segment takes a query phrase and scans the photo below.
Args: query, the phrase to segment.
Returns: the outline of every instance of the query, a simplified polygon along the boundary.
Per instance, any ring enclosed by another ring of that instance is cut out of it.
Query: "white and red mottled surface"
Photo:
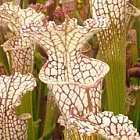
[[[22,75],[18,73],[13,74],[15,75],[8,76],[4,75],[0,76],[0,140],[26,140],[27,136],[27,129],[26,127],[27,119],[31,117],[30,116],[29,114],[26,114],[19,116],[16,115],[16,107],[20,105],[22,96],[28,91],[32,91],[33,89],[36,85],[35,78],[30,74]]]
[[[97,15],[102,19],[98,20],[92,19],[87,19],[82,26],[78,25],[77,20],[66,17],[65,21],[60,25],[56,25],[55,22],[49,21],[44,25],[43,21],[44,15],[37,13],[30,8],[22,10],[17,6],[13,6],[12,3],[7,3],[0,6],[0,21],[7,24],[10,29],[17,35],[20,37],[14,40],[18,43],[17,47],[26,44],[27,40],[32,41],[41,45],[46,50],[48,55],[48,59],[40,71],[39,77],[41,81],[47,84],[49,88],[52,92],[55,98],[62,115],[62,120],[64,120],[65,125],[70,129],[71,126],[77,127],[78,131],[81,133],[87,134],[98,133],[110,139],[113,138],[118,138],[123,139],[124,137],[131,140],[137,138],[138,136],[137,130],[133,127],[132,122],[126,117],[122,115],[115,116],[112,112],[101,112],[101,106],[102,80],[109,70],[109,66],[105,63],[99,60],[93,59],[87,57],[82,55],[80,50],[84,44],[86,42],[95,34],[99,32],[101,29],[105,29],[110,25],[104,21],[102,17],[107,20],[108,16],[103,16],[108,14],[108,10],[102,6],[109,6],[109,12],[111,9],[111,14],[112,20],[115,16],[117,23],[117,27],[120,27],[120,22],[123,18],[123,12],[125,1],[108,1],[108,4],[104,3],[104,1],[97,1],[98,5],[94,5],[97,11]],[[25,126],[25,122],[17,117],[9,104],[10,101],[13,105],[18,105],[18,102],[13,102],[13,99],[19,101],[19,97],[17,93],[24,91],[24,87],[29,86],[26,85],[31,79],[29,81],[25,78],[24,86],[18,87],[19,83],[21,83],[22,78],[15,77],[9,86],[8,90],[14,87],[14,92],[12,100],[9,100],[9,96],[2,98],[1,110],[3,111],[5,107],[8,107],[8,111],[5,112],[9,114],[1,113],[8,120],[8,124],[7,122],[3,124],[3,117],[0,117],[2,126],[2,135],[0,135],[3,138],[7,137],[10,139],[16,139],[21,140],[25,138],[26,129],[23,129],[22,126]],[[0,91],[4,91],[0,94],[5,97],[5,88]],[[9,121],[11,117],[15,120],[15,123]],[[22,129],[22,134],[17,131]],[[4,108],[3,103],[3,102],[7,104]],[[25,41],[23,44],[19,40]],[[12,125],[17,126],[13,129]],[[16,47],[15,43],[12,47]],[[17,83],[13,86],[12,83]],[[102,14],[102,8],[104,9]],[[116,11],[112,11],[113,8]],[[13,115],[8,115],[11,113]],[[120,18],[118,21],[118,17]]]

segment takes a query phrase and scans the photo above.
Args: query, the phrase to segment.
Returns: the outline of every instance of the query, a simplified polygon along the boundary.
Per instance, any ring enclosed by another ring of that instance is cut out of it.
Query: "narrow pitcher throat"
[[[55,47],[51,53],[50,54],[50,49],[48,55],[49,56],[47,61],[42,68],[39,75],[40,79],[47,84],[52,85],[56,85],[71,84],[78,85],[82,87],[94,87],[94,83],[95,85],[97,81],[101,79],[106,75],[109,70],[109,66],[105,63],[99,60],[91,58],[89,58],[83,55],[82,54],[79,50],[70,50],[72,51],[64,54],[62,50],[61,53],[55,50]],[[54,53],[54,49],[56,53]]]
[[[74,75],[73,72],[73,68],[76,67],[77,67],[77,72],[79,69],[79,73],[80,71],[79,67],[80,67],[81,56],[79,51],[72,50],[74,51],[71,51],[67,53],[65,53],[64,60],[64,67],[65,77],[65,81],[75,82],[79,82],[80,81],[75,81]]]
[[[71,71],[73,71],[73,67],[76,65],[80,65],[81,56],[79,51],[75,51],[75,50],[69,52],[61,51],[61,52],[58,50],[54,48],[53,53],[52,51],[48,51],[49,56],[46,67],[44,68],[47,68],[49,64],[50,64],[50,65],[55,63],[55,69],[59,71],[60,68],[62,71],[62,73],[64,77],[63,76],[63,81],[61,82],[74,82],[73,72]]]

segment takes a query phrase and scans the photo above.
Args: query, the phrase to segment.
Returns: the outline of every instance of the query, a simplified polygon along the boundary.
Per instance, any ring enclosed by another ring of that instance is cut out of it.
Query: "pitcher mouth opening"
[[[47,78],[47,77],[50,78],[48,77],[52,75],[47,75],[49,74],[45,73],[45,71],[46,67],[44,65],[40,71],[39,75],[39,79],[43,82],[50,85],[63,85],[70,84],[70,85],[72,84],[77,85],[83,87],[89,88],[92,87],[96,87],[100,81],[102,81],[104,77],[109,71],[110,70],[109,65],[101,61],[96,59],[90,58],[92,61],[96,61],[95,60],[103,65],[103,67],[104,67],[102,71],[104,72],[101,73],[96,75],[99,75],[95,77],[94,80],[93,80],[90,82],[86,82],[76,81],[75,79],[75,81],[72,79],[68,81],[60,80],[59,80],[56,78],[48,79]],[[98,71],[98,69],[95,70]],[[79,71],[80,73],[80,68]],[[101,71],[100,68],[99,70]],[[92,78],[92,75],[91,76]]]

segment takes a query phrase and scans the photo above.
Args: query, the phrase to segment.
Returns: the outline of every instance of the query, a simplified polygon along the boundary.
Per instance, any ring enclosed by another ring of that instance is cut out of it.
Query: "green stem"
[[[18,107],[17,112],[19,114],[26,113],[30,113],[32,117],[33,115],[32,106],[32,92],[28,93],[22,98],[22,101],[21,106]],[[28,130],[28,140],[37,140],[35,133],[35,129],[34,124],[33,117],[28,121],[28,126],[27,124]]]
[[[136,103],[136,105],[135,106],[131,106],[129,114],[130,119],[133,121],[134,125],[138,130],[139,132],[140,130],[140,108],[139,110],[140,106],[140,101],[139,103],[140,97],[140,91],[136,91],[138,92],[134,92],[131,94],[136,94],[136,100],[137,98]]]
[[[118,36],[115,30],[115,27],[111,27],[113,28],[112,33],[113,34],[111,39],[108,41],[105,40],[100,37],[102,45],[99,51],[98,58],[103,60],[107,63],[108,63],[110,67],[110,71],[106,77],[105,79],[106,91],[104,100],[104,109],[106,110],[113,111],[113,112],[118,114],[121,113],[125,113],[125,100],[126,84],[125,86],[126,78],[126,46],[125,35],[118,39]],[[108,33],[103,33],[105,38],[109,38]],[[108,34],[107,36],[105,35]]]
[[[5,53],[1,47],[0,49],[0,64],[3,64],[4,66],[4,68],[6,72],[6,74],[9,74],[10,72],[9,64],[7,58],[6,54]]]
[[[54,129],[59,115],[59,111],[55,103],[54,97],[52,95],[51,97],[51,93],[49,93],[50,95],[48,95],[47,104],[47,108],[45,109],[47,109],[45,117],[44,128],[42,138],[46,138],[47,140],[51,138],[52,134]]]

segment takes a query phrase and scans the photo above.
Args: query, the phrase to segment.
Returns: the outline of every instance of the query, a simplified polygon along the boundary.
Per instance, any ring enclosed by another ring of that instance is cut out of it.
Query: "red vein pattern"
[[[79,117],[79,116],[74,115],[69,118],[69,123],[74,125],[72,127],[75,126],[73,127],[77,126],[80,133],[83,134],[92,135],[90,134],[96,133],[100,134],[104,137],[110,140],[118,139],[121,140],[139,140],[140,138],[140,137],[137,131],[133,126],[133,122],[129,120],[127,116],[121,115],[122,114],[115,116],[112,112],[104,111],[106,112],[101,112],[96,115],[93,113],[87,114],[89,115]]]
[[[80,49],[87,40],[94,34],[100,30],[99,27],[106,27],[105,23],[100,23],[93,19],[89,19],[84,22],[84,26],[79,26],[76,19],[71,19],[67,18],[65,22],[61,25],[57,25],[53,22],[48,22],[45,27],[38,25],[31,25],[28,33],[27,28],[22,29],[24,35],[30,36],[32,40],[36,40],[36,42],[40,43],[47,51],[48,56],[48,60],[42,68],[39,75],[40,80],[48,84],[49,88],[55,96],[56,102],[58,105],[62,115],[63,116],[61,122],[64,121],[64,125],[65,124],[72,110],[75,109],[78,115],[85,114],[91,112],[97,113],[97,112],[101,111],[101,107],[102,79],[109,70],[108,65],[98,60],[89,58],[81,54]],[[33,35],[36,34],[36,36]]]
[[[102,16],[107,18],[111,20],[109,21],[113,24],[115,25],[113,26],[117,26],[119,30],[126,24],[127,7],[127,2],[128,4],[129,0],[92,0],[92,2],[93,8],[92,6],[93,13],[93,17],[97,17],[100,16],[98,17]]]
[[[100,109],[100,100],[101,91],[94,88],[90,89],[87,87],[94,87],[95,83],[99,80],[100,81],[109,70],[108,65],[98,60],[92,59],[86,57],[81,54],[80,49],[81,45],[86,42],[87,39],[99,30],[98,26],[94,20],[87,20],[84,27],[77,25],[76,19],[68,19],[61,25],[56,25],[52,22],[49,22],[46,28],[46,32],[41,32],[35,31],[37,39],[39,39],[42,44],[47,50],[49,56],[48,60],[42,68],[40,72],[39,77],[41,80],[49,85],[53,85],[52,89],[53,94],[54,94],[59,107],[63,115],[67,118],[69,115],[70,110],[74,107],[76,107],[78,112],[85,112],[83,113],[89,112],[89,103],[93,111],[97,113]],[[83,98],[85,102],[83,104]],[[97,93],[97,98],[95,98]],[[98,86],[101,88],[101,85]],[[73,99],[70,97],[73,96]]]
[[[110,112],[100,112],[101,102],[102,84],[102,80],[109,70],[108,65],[98,60],[89,58],[82,55],[80,49],[83,45],[93,34],[97,33],[101,30],[100,28],[107,28],[107,23],[102,20],[97,21],[94,19],[89,19],[85,21],[83,26],[78,25],[76,19],[72,19],[66,18],[65,22],[61,25],[57,25],[53,22],[47,22],[46,26],[43,25],[43,21],[37,19],[37,23],[30,20],[25,21],[25,18],[22,23],[28,23],[26,24],[22,24],[21,28],[19,32],[23,38],[27,38],[40,44],[47,50],[48,54],[48,61],[44,65],[41,70],[39,76],[40,80],[48,84],[49,88],[53,93],[55,97],[57,103],[61,112],[66,125],[70,122],[70,126],[71,125],[77,126],[80,133],[87,133],[85,134],[94,133],[98,133],[105,136],[110,139],[115,137],[122,138],[125,136],[129,139],[137,137],[137,132],[132,125],[131,121],[130,121],[124,116],[115,116]],[[7,19],[5,15],[2,19],[3,20]],[[125,4],[124,2],[120,5]],[[122,12],[123,10],[118,9]]]
[[[29,24],[34,22],[41,23],[38,21],[42,21],[42,19],[46,16],[42,15],[44,14],[38,13],[34,10],[32,8],[22,9],[17,5],[15,5],[11,2],[7,3],[4,3],[4,4],[0,6],[0,24],[3,23],[1,24],[5,26],[7,25],[12,32],[15,33],[15,36],[3,44],[4,50],[6,51],[7,57],[10,57],[12,62],[12,66],[13,72],[19,72],[23,73],[32,72],[33,59],[34,47],[34,43],[26,37],[26,39],[22,33],[22,28],[25,28]]]
[[[15,74],[10,76],[6,76],[4,75],[0,76],[0,139],[9,140],[25,140],[27,137],[26,123],[28,118],[31,116],[27,115],[16,116],[15,108],[20,105],[21,99],[22,96],[28,91],[32,91],[36,84],[35,80],[31,74],[24,75],[18,74],[20,73],[15,73]]]
[[[39,75],[40,80],[48,84],[54,95],[57,103],[62,114],[64,118],[62,119],[67,119],[70,114],[70,111],[75,107],[78,113],[83,113],[85,114],[91,111],[95,113],[100,112],[101,103],[102,83],[102,79],[109,69],[108,65],[98,60],[89,58],[81,54],[80,49],[83,43],[84,43],[94,34],[99,31],[98,24],[95,20],[90,19],[85,22],[85,26],[81,26],[77,25],[76,19],[68,19],[61,25],[57,25],[53,22],[48,22],[48,25],[43,29],[39,31],[35,28],[31,28],[33,33],[29,32],[30,37],[35,39],[38,43],[40,41],[41,45],[47,50],[48,54],[48,60],[42,68]],[[32,33],[36,34],[35,37]]]
[[[59,120],[62,124],[67,126],[71,114],[75,120],[70,123],[69,127],[72,123],[75,127],[77,124],[79,132],[82,130],[83,133],[87,133],[85,128],[88,128],[90,133],[94,132],[99,133],[104,136],[107,132],[106,137],[111,138],[115,138],[116,136],[120,137],[124,136],[130,138],[137,135],[136,129],[129,124],[129,119],[126,123],[122,121],[122,125],[121,127],[122,131],[117,132],[118,127],[119,125],[119,121],[121,121],[120,117],[112,115],[117,121],[114,125],[117,128],[113,131],[112,125],[107,127],[102,121],[100,125],[96,120],[93,120],[91,126],[94,127],[94,123],[97,127],[95,132],[94,129],[90,129],[89,122],[89,117],[86,122],[79,119],[81,115],[86,116],[86,114],[90,114],[92,112],[96,118],[100,118],[104,120],[110,118],[108,116],[104,116],[104,112],[100,114],[101,108],[102,79],[109,70],[108,65],[98,60],[93,59],[83,56],[80,51],[81,46],[95,33],[99,31],[98,27],[95,23],[95,21],[90,19],[85,22],[87,26],[81,26],[77,25],[76,19],[68,19],[61,25],[57,25],[53,22],[48,22],[46,27],[42,27],[38,29],[30,27],[30,32],[26,32],[26,30],[22,30],[25,35],[29,35],[33,39],[40,43],[47,51],[48,55],[48,60],[42,68],[39,75],[40,80],[48,84],[49,88],[55,96],[56,102],[58,105],[62,115]],[[125,128],[122,128],[126,124],[132,128],[130,132]],[[83,127],[81,127],[81,123],[85,122]],[[74,114],[78,117],[75,119]],[[110,133],[115,130],[114,134]],[[109,115],[112,113],[108,112]],[[33,35],[36,34],[36,36]]]
[[[100,52],[104,59],[109,60],[108,55],[107,53],[109,52],[112,58],[113,57],[116,55],[120,56],[120,52],[124,52],[126,48],[122,47],[121,46],[122,51],[120,51],[120,45],[117,44],[121,43],[121,40],[126,40],[127,28],[129,28],[130,23],[131,15],[132,10],[133,12],[132,7],[130,11],[130,0],[92,0],[92,3],[93,17],[97,17],[97,18],[101,16],[107,18],[108,18],[110,25],[107,30],[103,30],[97,34],[97,36],[100,46]]]
[[[96,115],[96,113],[101,111],[101,104],[102,82],[101,80],[97,87],[93,87],[89,88],[74,84],[67,84],[57,85],[53,85],[52,90],[53,93],[62,115],[64,116],[65,120],[66,121],[69,117],[73,110],[77,115],[82,115],[86,114],[90,112],[94,112]],[[58,120],[61,121],[63,120]]]
[[[99,22],[94,19],[89,19],[84,22],[84,26],[79,26],[76,19],[71,19],[67,18],[65,22],[61,25],[57,25],[53,22],[48,22],[46,26],[35,24],[31,24],[28,28],[26,27],[22,29],[24,36],[29,36],[31,40],[36,40],[36,42],[41,44],[47,51],[48,56],[49,56],[48,60],[42,68],[40,72],[39,77],[43,82],[47,83],[52,91],[56,98],[56,101],[62,113],[66,119],[69,115],[70,111],[73,107],[76,107],[78,112],[82,111],[81,109],[83,108],[85,113],[90,111],[99,112],[101,104],[100,101],[101,96],[101,92],[98,88],[102,88],[101,85],[101,80],[108,71],[109,67],[104,63],[100,61],[95,59],[91,59],[86,57],[81,54],[80,49],[85,42],[94,34],[100,30],[99,26],[100,27],[104,28],[107,26],[105,21],[103,20]],[[97,81],[100,83],[98,87],[94,87]],[[89,87],[93,87],[92,90],[88,89]],[[64,99],[69,102],[67,105]],[[70,95],[74,97],[72,101]],[[78,90],[74,90],[75,86]],[[83,98],[86,103],[83,103]],[[91,109],[88,108],[91,106]],[[50,86],[53,85],[53,87]],[[69,88],[72,87],[74,88]]]
[[[11,30],[12,31],[16,33],[17,35],[21,29],[21,27],[29,24],[33,22],[37,22],[45,17],[44,16],[42,13],[38,13],[34,10],[32,8],[22,9],[17,5],[15,5],[11,2],[7,2],[0,6],[0,25],[1,23],[3,24],[5,23]]]
[[[39,25],[32,25],[29,27],[29,31],[28,33],[27,28],[23,29],[22,30],[25,37],[28,36],[32,39],[30,40],[36,40],[36,42],[41,44],[47,51],[49,58],[45,65],[43,67],[40,73],[40,77],[45,83],[56,84],[54,83],[59,83],[76,82],[80,82],[85,85],[89,83],[90,77],[88,80],[88,78],[84,81],[82,81],[82,77],[80,80],[80,75],[78,76],[75,72],[75,71],[80,69],[83,73],[85,68],[82,68],[82,64],[81,66],[75,65],[76,63],[80,64],[82,62],[87,64],[87,68],[89,69],[93,66],[90,67],[90,65],[96,65],[97,60],[93,60],[85,57],[80,54],[80,49],[83,44],[94,34],[100,30],[99,27],[105,26],[105,24],[98,24],[100,23],[93,19],[89,19],[84,22],[85,26],[81,26],[77,25],[77,20],[75,19],[71,19],[67,18],[65,22],[61,25],[57,25],[53,22],[48,22],[48,23],[45,28]],[[93,75],[94,79],[97,79],[97,75]],[[103,66],[100,66],[101,70],[103,69]],[[74,73],[75,73],[76,77],[73,77]],[[97,70],[92,70],[95,71]],[[86,73],[85,76],[86,78]]]
[[[33,61],[34,51],[35,47],[34,49],[34,44],[31,43],[31,41],[23,38],[23,39],[19,37],[14,37],[5,42],[2,46],[4,49],[4,50],[6,53],[12,64],[12,69],[13,73],[16,72],[21,72],[23,74],[30,72],[32,72]]]

